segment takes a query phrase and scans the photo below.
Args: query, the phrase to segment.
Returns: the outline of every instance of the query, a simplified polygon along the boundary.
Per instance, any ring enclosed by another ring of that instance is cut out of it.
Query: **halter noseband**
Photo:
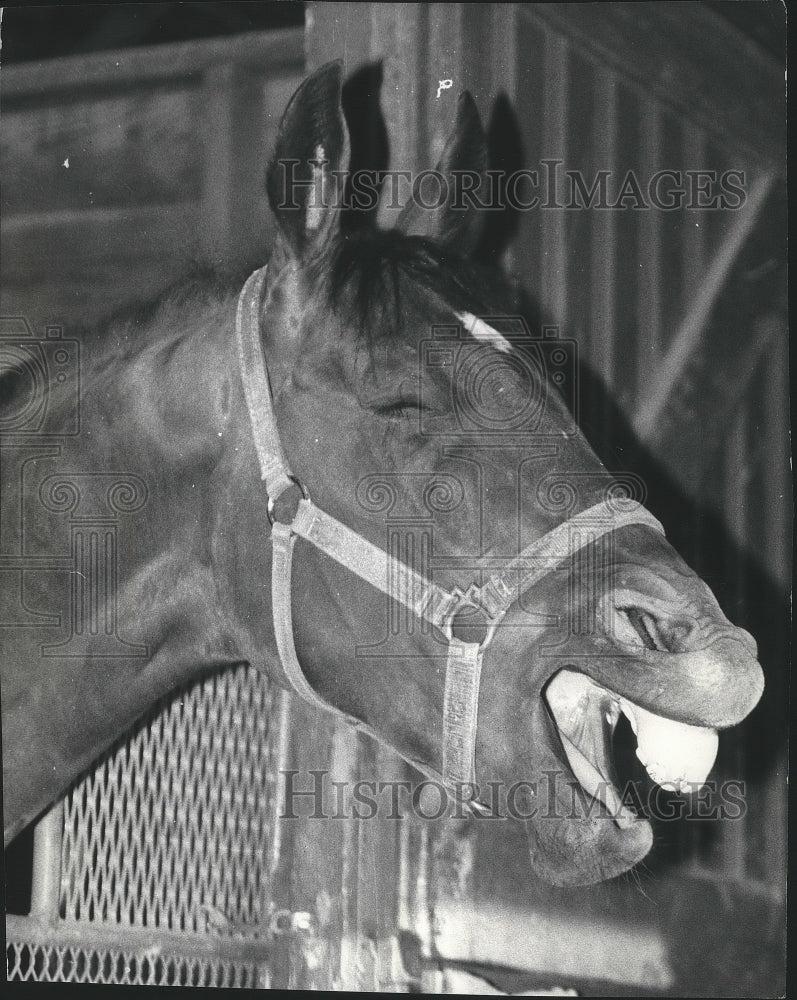
[[[267,270],[265,266],[251,274],[239,296],[236,318],[236,333],[241,376],[261,472],[267,494],[272,546],[272,602],[274,633],[283,671],[287,684],[307,702],[342,717],[348,724],[381,740],[368,725],[323,700],[310,686],[298,661],[294,643],[291,598],[292,556],[296,537],[304,538],[326,555],[442,631],[448,642],[444,695],[442,774],[421,761],[409,760],[418,770],[456,790],[474,783],[478,704],[483,654],[509,607],[529,588],[575,552],[608,533],[630,524],[641,524],[665,533],[659,521],[639,504],[624,512],[608,499],[571,517],[531,544],[484,584],[448,591],[415,572],[316,506],[291,471],[280,442],[260,336],[260,306]],[[466,608],[480,609],[487,617],[487,633],[480,643],[464,642],[453,635],[454,618]],[[303,493],[291,523],[274,520],[274,502],[292,485]]]

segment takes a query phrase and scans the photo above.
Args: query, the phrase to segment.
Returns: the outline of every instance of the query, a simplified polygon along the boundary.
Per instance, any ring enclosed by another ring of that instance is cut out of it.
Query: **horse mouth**
[[[653,781],[666,790],[684,793],[697,791],[704,783],[715,761],[718,747],[718,735],[715,729],[689,725],[652,713],[599,684],[584,674],[574,670],[564,669],[553,676],[543,695],[557,729],[568,764],[576,780],[589,797],[600,802],[620,829],[627,829],[638,821],[635,812],[624,803],[612,760],[612,738],[622,714],[627,718],[637,742],[636,755]]]

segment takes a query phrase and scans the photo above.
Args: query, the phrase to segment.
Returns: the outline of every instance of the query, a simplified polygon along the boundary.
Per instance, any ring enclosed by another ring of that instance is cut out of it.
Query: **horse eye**
[[[381,416],[405,416],[413,412],[421,409],[420,401],[416,398],[403,398],[392,402],[374,407],[374,411]]]

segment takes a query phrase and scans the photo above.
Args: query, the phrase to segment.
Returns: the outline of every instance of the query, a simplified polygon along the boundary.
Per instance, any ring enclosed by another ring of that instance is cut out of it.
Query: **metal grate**
[[[99,921],[193,933],[256,931],[262,919],[268,889],[267,846],[270,829],[273,776],[269,776],[270,752],[268,735],[271,698],[267,681],[248,667],[210,677],[204,684],[180,693],[167,708],[106,760],[68,796],[65,810],[60,913],[65,920]]]
[[[144,955],[128,949],[98,949],[73,945],[49,945],[14,942],[7,945],[8,980],[121,984],[168,985],[211,987],[267,988],[269,984],[267,967],[255,962],[241,963],[218,958],[202,958],[183,955]]]
[[[271,836],[275,812],[275,745],[281,726],[274,723],[272,690],[267,679],[251,668],[244,666],[212,676],[194,687],[183,689],[151,711],[127,740],[116,747],[66,796],[57,909],[43,924],[41,912],[30,918],[18,918],[8,927],[8,978],[102,982],[170,983],[200,985],[263,985],[269,923],[274,911],[271,895]],[[154,931],[165,946],[149,947],[144,933]]]

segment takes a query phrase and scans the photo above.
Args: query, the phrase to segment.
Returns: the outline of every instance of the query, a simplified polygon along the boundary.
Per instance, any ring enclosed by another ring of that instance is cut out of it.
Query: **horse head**
[[[527,830],[533,864],[540,875],[557,884],[585,884],[618,875],[640,861],[652,846],[651,825],[622,802],[610,762],[613,730],[624,715],[636,734],[638,754],[654,780],[662,784],[703,783],[716,753],[717,730],[739,723],[756,704],[764,687],[754,639],[728,621],[708,587],[692,572],[649,518],[630,519],[594,536],[579,514],[623,503],[622,491],[575,427],[563,397],[549,385],[555,342],[516,343],[491,286],[465,259],[478,234],[479,214],[470,198],[461,206],[442,183],[433,207],[411,204],[392,231],[341,226],[350,146],[340,102],[341,66],[332,63],[312,76],[298,89],[285,113],[268,176],[268,195],[279,233],[256,312],[279,437],[294,474],[317,507],[393,558],[393,569],[413,562],[422,577],[461,594],[527,549],[560,525],[574,524],[588,539],[547,560],[546,570],[512,600],[495,626],[487,629],[477,599],[468,603],[445,637],[437,627],[398,610],[395,602],[312,544],[298,542],[293,563],[293,639],[304,676],[318,699],[362,723],[407,759],[436,774],[442,771],[446,651],[452,633],[464,642],[483,643],[473,777],[477,788],[502,787]],[[450,180],[456,170],[481,171],[486,161],[484,136],[474,104],[464,95],[437,176]],[[289,520],[299,496],[289,489],[274,515]],[[240,449],[239,462],[253,463],[251,445]]]

